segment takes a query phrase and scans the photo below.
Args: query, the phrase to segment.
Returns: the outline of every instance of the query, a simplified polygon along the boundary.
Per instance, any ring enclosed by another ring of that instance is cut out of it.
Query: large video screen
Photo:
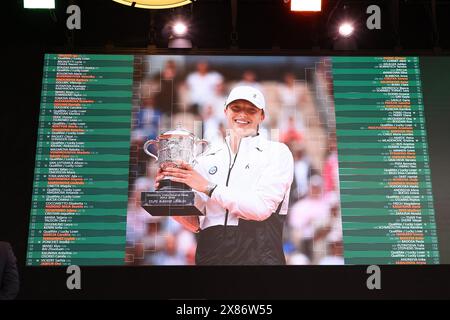
[[[424,84],[433,85],[422,75],[434,59],[411,56],[361,57],[137,55],[46,54],[44,65],[27,257],[28,266],[93,265],[106,266],[231,264],[278,265],[433,264],[448,263],[450,246],[441,240],[438,215],[449,215],[434,209],[425,113]],[[165,162],[177,150],[190,153],[189,174],[179,173],[180,177],[194,174],[199,184],[182,191],[160,189],[157,179]],[[162,213],[146,202],[169,192],[192,195],[199,215],[191,215],[186,205]],[[237,150],[231,143],[234,128],[251,125],[258,120],[257,134],[240,138]],[[226,104],[231,90],[236,87],[247,88],[236,97],[245,104]],[[183,143],[201,139],[202,143],[192,150]],[[257,89],[265,100],[263,110],[256,94],[250,88]],[[212,190],[202,191],[204,180]],[[449,66],[450,57],[438,61]]]

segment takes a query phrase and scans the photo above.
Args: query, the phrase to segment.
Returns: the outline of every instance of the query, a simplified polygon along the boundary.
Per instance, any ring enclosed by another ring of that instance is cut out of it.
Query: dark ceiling
[[[290,12],[289,1],[279,0],[238,0],[236,32],[237,31],[237,48],[242,49],[270,49],[274,47],[296,50],[310,50],[314,47],[326,50],[333,48],[333,39],[336,23],[346,15],[352,18],[358,26],[356,37],[360,50],[391,50],[397,45],[406,50],[431,50],[435,47],[439,47],[445,51],[450,48],[450,1],[436,0],[436,28],[433,28],[432,9],[431,1],[392,0],[386,1],[324,0],[322,13],[305,15]],[[231,0],[197,0],[194,4],[175,9],[151,10],[133,8],[118,4],[110,0],[56,0],[56,10],[37,10],[23,9],[23,0],[10,1],[11,6],[10,14],[12,30],[7,32],[8,44],[14,46],[39,46],[45,48],[61,48],[73,44],[70,48],[103,47],[107,44],[117,47],[136,48],[144,48],[152,44],[159,48],[167,48],[167,36],[163,32],[165,24],[176,14],[183,14],[191,19],[193,45],[200,49],[227,49],[231,47],[232,21]],[[81,9],[81,30],[69,32],[65,26],[68,15],[65,11],[70,3],[78,4]],[[381,30],[367,30],[366,25],[367,16],[366,9],[371,4],[380,5],[382,20]]]

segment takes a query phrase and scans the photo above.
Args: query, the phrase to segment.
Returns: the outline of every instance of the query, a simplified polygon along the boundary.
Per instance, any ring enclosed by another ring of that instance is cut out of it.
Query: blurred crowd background
[[[284,249],[288,265],[330,265],[343,264],[342,229],[340,209],[337,150],[331,72],[331,63],[328,58],[321,57],[189,56],[138,56],[136,61],[139,65],[135,74],[133,101],[133,115],[131,145],[129,202],[127,217],[127,246],[126,263],[133,265],[194,265],[196,235],[186,230],[171,218],[150,216],[140,205],[140,192],[154,190],[154,180],[157,170],[157,163],[143,152],[142,145],[149,139],[154,139],[160,134],[174,128],[179,124],[184,128],[212,142],[225,136],[224,104],[228,93],[236,85],[243,84],[258,87],[266,97],[266,118],[260,128],[260,133],[269,139],[283,142],[289,147],[294,157],[294,179],[291,189],[288,216],[285,224]]]

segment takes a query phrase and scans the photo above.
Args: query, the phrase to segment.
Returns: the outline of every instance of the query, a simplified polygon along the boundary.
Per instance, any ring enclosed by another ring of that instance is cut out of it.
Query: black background
[[[428,1],[399,1],[401,20],[392,20],[392,1],[324,1],[324,11],[321,16],[290,14],[288,5],[281,1],[238,1],[238,48],[230,50],[231,21],[229,3],[225,0],[198,1],[193,5],[174,10],[164,10],[153,13],[155,32],[149,32],[150,11],[125,7],[107,0],[75,1],[82,9],[82,31],[69,32],[65,27],[65,9],[69,1],[57,1],[57,9],[52,13],[48,10],[23,10],[21,0],[9,2],[2,41],[6,48],[2,53],[4,81],[2,85],[1,126],[2,187],[1,191],[0,240],[11,242],[17,256],[21,275],[21,299],[90,299],[94,298],[173,299],[230,299],[367,298],[371,299],[400,298],[450,298],[450,266],[382,266],[382,291],[371,291],[366,288],[366,266],[244,267],[82,267],[82,291],[67,291],[65,268],[25,267],[25,261],[34,166],[43,61],[45,52],[148,53],[174,53],[166,49],[167,40],[162,30],[170,15],[175,13],[192,12],[194,33],[193,40],[196,49],[179,53],[335,55],[339,54],[354,55],[448,55],[450,44],[450,1],[437,1],[439,38],[434,34],[427,8]],[[438,220],[445,242],[449,243],[450,226],[449,167],[450,128],[449,70],[434,70],[435,84],[423,90],[435,90],[433,99],[424,94],[433,189]],[[358,19],[360,25],[365,26],[365,8],[370,4],[379,4],[382,9],[382,30],[368,31],[363,28],[356,34],[360,50],[356,52],[332,52],[333,34],[328,30],[343,9],[342,4],[347,4],[347,11]],[[330,18],[329,14],[335,4],[339,5]],[[394,29],[395,21],[399,21],[399,29]],[[149,49],[147,45],[155,45],[157,49]]]

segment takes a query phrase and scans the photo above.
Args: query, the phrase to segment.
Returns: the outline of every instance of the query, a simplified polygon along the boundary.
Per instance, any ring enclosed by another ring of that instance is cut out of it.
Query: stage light
[[[138,8],[151,9],[164,9],[177,7],[186,5],[192,3],[192,1],[188,0],[133,0],[112,0],[118,3]]]
[[[169,39],[168,46],[170,48],[182,48],[184,49],[188,48],[192,48],[192,43],[190,39],[189,30],[189,26],[187,22],[183,18],[177,17],[169,23],[170,29]]]
[[[321,10],[321,0],[291,0],[291,11],[308,12],[320,12]]]
[[[184,22],[180,21],[176,21],[178,22],[175,22],[172,28],[172,30],[175,36],[183,36],[187,34],[188,29],[187,25]]]
[[[358,49],[358,45],[354,35],[355,28],[352,22],[348,21],[344,21],[338,25],[338,29],[337,36],[335,37],[333,46],[334,50],[341,50],[348,51],[352,50],[353,51]]]
[[[55,0],[24,0],[24,8],[29,9],[55,9]]]
[[[343,22],[345,23],[341,23],[338,30],[340,35],[344,37],[349,37],[353,34],[354,30],[354,28],[352,24],[348,22]]]

